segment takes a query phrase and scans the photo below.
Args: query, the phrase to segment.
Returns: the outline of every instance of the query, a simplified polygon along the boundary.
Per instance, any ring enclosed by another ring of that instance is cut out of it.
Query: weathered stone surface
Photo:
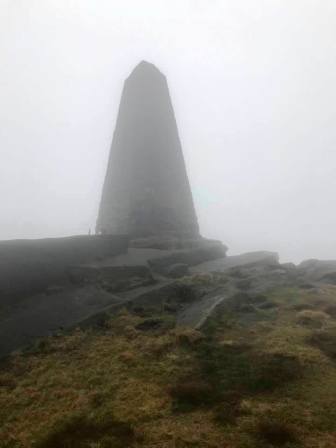
[[[322,276],[320,280],[324,281],[324,282],[332,284],[336,284],[336,269],[334,272],[330,272]]]
[[[279,267],[279,258],[278,254],[274,252],[262,251],[256,251],[232,256],[228,256],[224,258],[220,258],[213,260],[206,261],[192,268],[192,272],[223,272],[235,267],[244,266],[254,265],[274,267]]]
[[[105,179],[97,224],[97,231],[110,234],[126,233],[130,235],[143,236],[171,233],[182,235],[198,235],[199,230],[173,109],[165,76],[153,65],[143,61],[133,71],[126,81],[124,86]]]
[[[170,254],[148,260],[150,267],[156,272],[166,275],[173,264],[185,264],[189,266],[194,266],[207,261],[225,257],[227,249],[226,246],[219,242],[210,242],[205,243],[204,241],[201,246],[197,248],[189,250],[173,251]]]
[[[12,307],[2,311],[0,318],[0,358],[8,354],[13,350],[24,347],[38,338],[44,337],[54,333],[62,329],[72,328],[84,320],[91,318],[106,308],[114,307],[119,308],[122,304],[122,299],[94,285],[87,285],[84,287],[77,287],[67,288],[63,291],[55,292],[51,295],[44,293],[31,296],[22,303],[17,303],[15,307]]]
[[[174,250],[191,249],[196,248],[201,246],[203,241],[209,241],[199,237],[195,238],[180,238],[175,235],[157,235],[144,238],[138,238],[130,240],[129,247],[134,248],[152,249],[167,250]]]
[[[130,247],[138,249],[153,249],[164,250],[181,249],[178,238],[171,236],[153,236],[145,238],[137,238],[130,241]]]
[[[155,283],[150,270],[147,266],[141,265],[137,266],[133,265],[129,266],[106,266],[98,267],[86,265],[74,266],[69,269],[69,275],[72,283],[79,285],[92,284],[99,285],[104,289],[111,292],[117,292],[132,289],[141,286]]]
[[[178,263],[170,266],[167,272],[167,275],[172,278],[179,278],[185,276],[189,274],[189,268],[187,264],[179,263]]]
[[[154,310],[163,310],[167,304],[168,305],[177,309],[183,308],[196,300],[199,295],[199,291],[194,286],[186,285],[180,282],[180,280],[167,280],[151,287],[140,288],[137,290],[122,293],[121,296],[128,299],[128,305],[130,308],[137,307],[142,307]]]
[[[336,283],[336,260],[322,260],[312,259],[303,261],[298,267],[300,275],[308,281],[321,281],[332,284]]]
[[[124,236],[109,236],[80,236],[34,240],[16,240],[0,242],[0,306],[7,305],[13,306],[15,302],[45,290],[52,294],[51,287],[58,288],[69,283],[67,270],[71,265],[83,263],[123,253],[127,251],[128,238]]]

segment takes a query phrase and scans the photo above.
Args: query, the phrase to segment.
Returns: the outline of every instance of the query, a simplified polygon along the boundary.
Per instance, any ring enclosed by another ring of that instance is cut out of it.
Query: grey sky
[[[80,0],[0,0],[0,198],[1,202],[0,239],[53,236],[82,233],[94,228],[108,154],[124,79],[140,60],[145,59],[157,65],[167,76],[203,236],[221,238],[230,248],[231,253],[260,249],[277,250],[283,260],[299,261],[305,258],[336,258],[336,213],[334,201],[336,189],[336,86],[336,4],[335,0]]]

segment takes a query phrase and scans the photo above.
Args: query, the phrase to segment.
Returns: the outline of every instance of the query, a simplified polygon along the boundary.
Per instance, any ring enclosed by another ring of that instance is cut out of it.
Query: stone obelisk
[[[199,229],[176,123],[166,78],[155,66],[143,60],[127,78],[124,85],[105,178],[97,223],[97,232],[109,234],[128,234],[135,237],[166,234],[198,237]]]

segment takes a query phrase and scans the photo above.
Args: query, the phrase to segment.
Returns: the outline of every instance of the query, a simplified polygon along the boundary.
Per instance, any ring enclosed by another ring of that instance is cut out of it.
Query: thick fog
[[[230,254],[261,249],[278,251],[283,261],[299,261],[306,258],[336,258],[336,211],[335,207],[336,179],[336,4],[334,0],[100,0],[0,0],[0,198],[1,202],[0,239],[45,237],[85,233],[94,228],[123,82],[135,65],[143,59],[153,63],[167,76],[201,229],[203,236],[219,238],[229,246]]]

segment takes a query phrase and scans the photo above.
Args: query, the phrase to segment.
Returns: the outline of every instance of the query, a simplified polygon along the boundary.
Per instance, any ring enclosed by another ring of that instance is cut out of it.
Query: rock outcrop
[[[127,252],[128,238],[122,235],[116,236],[79,236],[30,240],[0,241],[0,306],[13,306],[17,303],[35,294],[47,292],[55,292],[55,288],[66,287],[72,285],[69,276],[71,266],[95,261]]]
[[[321,281],[328,282],[332,284],[336,284],[336,260],[322,260],[312,259],[310,260],[306,260],[299,264],[298,267],[299,272],[302,277],[309,281]]]

